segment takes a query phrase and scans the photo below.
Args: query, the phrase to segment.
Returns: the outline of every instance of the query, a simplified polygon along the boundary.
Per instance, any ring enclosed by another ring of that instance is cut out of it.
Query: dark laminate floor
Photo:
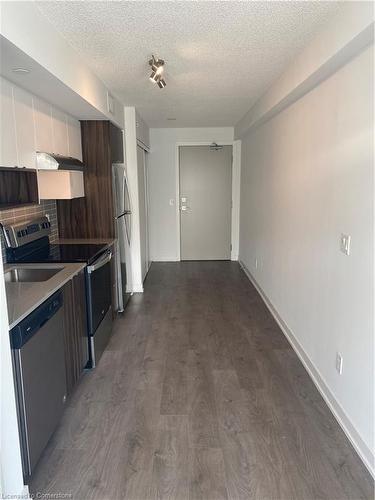
[[[236,499],[373,499],[373,482],[363,466],[258,295],[236,263],[222,262],[153,264],[147,279],[144,296],[134,296],[124,316],[116,322],[113,337],[96,370],[84,376],[67,408],[61,424],[43,456],[31,485],[31,491],[72,493],[74,499],[203,499],[207,500]]]

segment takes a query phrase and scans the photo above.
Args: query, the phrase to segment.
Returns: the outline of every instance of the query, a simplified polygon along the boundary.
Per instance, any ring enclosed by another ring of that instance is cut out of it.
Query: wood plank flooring
[[[146,281],[145,294],[134,295],[125,313],[115,323],[113,336],[96,369],[85,374],[69,402],[60,425],[50,442],[30,483],[30,492],[71,494],[73,499],[184,500],[223,500],[254,499],[259,500],[374,499],[373,482],[257,293],[237,264],[229,262],[186,262],[182,263],[153,263]]]

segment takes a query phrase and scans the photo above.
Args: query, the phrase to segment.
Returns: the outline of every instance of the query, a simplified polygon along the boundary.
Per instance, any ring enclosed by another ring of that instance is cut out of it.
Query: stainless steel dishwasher
[[[24,477],[31,475],[46,445],[54,431],[61,417],[66,397],[66,386],[63,331],[64,326],[63,313],[63,297],[61,292],[57,292],[47,300],[10,331],[14,376],[16,392],[19,427]]]

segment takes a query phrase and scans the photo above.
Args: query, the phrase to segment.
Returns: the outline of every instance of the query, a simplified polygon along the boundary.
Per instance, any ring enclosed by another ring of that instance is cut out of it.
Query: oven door
[[[112,299],[111,292],[111,264],[112,252],[109,250],[103,254],[93,263],[87,267],[88,315],[89,336],[94,336],[100,324],[110,308]]]
[[[111,262],[112,254],[110,250],[103,254],[93,263],[87,267],[87,302],[90,358],[88,366],[92,368],[96,366],[110,338],[112,329],[112,312],[111,303],[112,297],[111,288]]]

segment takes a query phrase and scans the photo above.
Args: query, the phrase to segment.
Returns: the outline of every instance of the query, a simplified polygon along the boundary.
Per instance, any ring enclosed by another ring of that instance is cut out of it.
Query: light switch
[[[343,254],[350,256],[351,239],[350,235],[347,235],[342,233],[341,235],[340,242],[340,248]]]
[[[187,198],[185,197],[181,197],[181,203],[186,203],[187,202]]]

